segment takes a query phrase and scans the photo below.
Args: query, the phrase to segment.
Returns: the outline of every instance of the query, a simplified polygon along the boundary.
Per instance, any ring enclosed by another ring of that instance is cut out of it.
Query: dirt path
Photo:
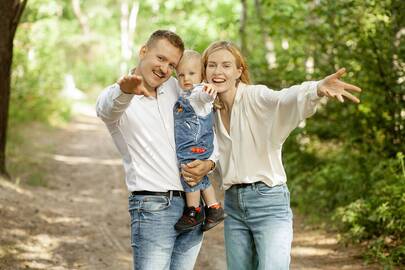
[[[32,129],[30,137],[36,143],[49,143],[56,146],[51,153],[43,152],[36,154],[43,165],[48,183],[48,187],[33,187],[25,185],[17,185],[0,179],[0,270],[35,269],[59,270],[68,269],[98,269],[131,270],[131,251],[129,243],[129,217],[127,211],[127,193],[120,159],[104,126],[98,119],[90,115],[80,115],[66,127],[50,134],[41,134],[40,130]],[[297,219],[295,229],[293,255],[291,269],[315,270],[320,269],[377,269],[362,265],[362,261],[356,257],[356,253],[338,246],[334,237],[321,232],[303,228]],[[207,234],[195,269],[226,269],[222,231],[223,227],[219,226]]]

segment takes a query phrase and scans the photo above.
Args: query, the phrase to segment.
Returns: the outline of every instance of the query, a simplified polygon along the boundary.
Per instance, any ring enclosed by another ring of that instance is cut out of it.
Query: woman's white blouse
[[[263,85],[247,85],[239,82],[231,114],[229,135],[222,123],[219,111],[215,113],[215,129],[219,146],[220,156],[215,175],[221,179],[223,187],[227,189],[234,184],[262,181],[272,187],[286,182],[286,174],[282,162],[282,146],[287,137],[298,125],[302,120],[313,115],[321,98],[317,95],[317,82],[306,82],[277,92]]]

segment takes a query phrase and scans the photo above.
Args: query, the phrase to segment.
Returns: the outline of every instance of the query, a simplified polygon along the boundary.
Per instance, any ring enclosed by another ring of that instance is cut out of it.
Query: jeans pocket
[[[135,211],[143,211],[150,212],[161,211],[170,207],[170,200],[168,197],[164,196],[136,196],[134,197],[130,197],[129,202],[129,210],[130,212]]]
[[[166,214],[164,210],[169,208],[171,205],[171,201],[168,197],[164,196],[154,196],[137,195],[129,197],[129,210],[131,221],[131,246],[139,248],[142,231],[146,231],[154,226],[153,224],[157,224]]]
[[[144,196],[143,199],[140,204],[140,210],[143,211],[150,212],[161,211],[168,208],[170,205],[170,201],[168,197],[164,196]]]
[[[254,188],[255,192],[259,195],[266,196],[272,196],[279,194],[284,193],[284,187],[283,185],[279,185],[272,187],[270,187],[263,183],[257,183]]]
[[[289,193],[288,188],[284,185],[279,185],[272,187],[270,187],[262,183],[259,183],[255,185],[254,190],[259,197],[259,199],[262,198],[266,200],[271,206],[272,207],[280,208],[281,209],[289,209],[290,205],[289,200]]]

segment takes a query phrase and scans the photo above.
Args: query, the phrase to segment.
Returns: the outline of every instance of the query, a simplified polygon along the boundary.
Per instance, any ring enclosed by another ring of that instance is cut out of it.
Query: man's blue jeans
[[[289,269],[292,238],[293,233],[292,228],[292,212],[290,206],[290,198],[288,189],[285,184],[273,187],[269,187],[261,182],[243,187],[233,186],[225,192],[225,211],[228,216],[225,220],[225,239],[228,270],[248,270],[252,269],[269,270],[285,270]]]
[[[202,243],[202,233],[200,228],[180,234],[173,228],[175,224],[181,216],[183,212],[185,203],[184,198],[175,196],[171,198],[165,196],[129,195],[129,210],[131,218],[131,244],[133,249],[134,269],[139,270],[189,270],[193,269],[198,254]]]

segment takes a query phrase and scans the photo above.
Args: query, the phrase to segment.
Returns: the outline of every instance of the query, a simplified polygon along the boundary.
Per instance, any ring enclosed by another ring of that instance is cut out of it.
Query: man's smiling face
[[[178,48],[173,45],[166,39],[162,38],[162,39],[157,40],[152,44],[148,46],[142,46],[140,53],[140,62],[138,67],[138,71],[143,79],[143,83],[146,89],[151,92],[153,91],[163,83],[169,79],[173,71],[176,67],[179,62],[182,55],[182,51]]]

